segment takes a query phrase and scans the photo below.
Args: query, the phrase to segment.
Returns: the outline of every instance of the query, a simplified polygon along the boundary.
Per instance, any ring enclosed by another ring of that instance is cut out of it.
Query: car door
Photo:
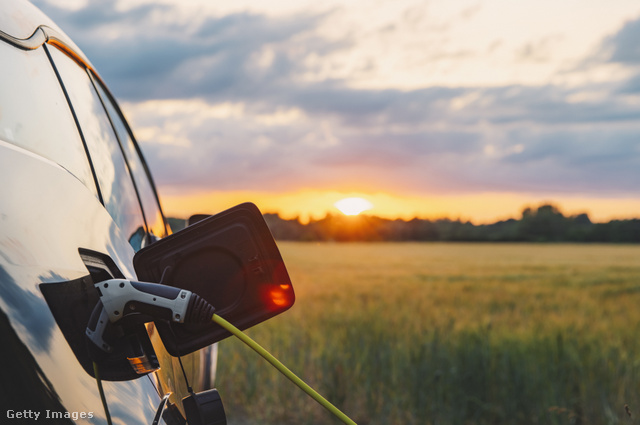
[[[128,240],[135,251],[167,235],[168,230],[149,171],[135,142],[131,131],[112,96],[93,72],[80,66],[61,52],[55,51],[51,55],[78,119],[81,129],[87,128],[85,140],[105,206],[120,229],[127,229]],[[188,394],[188,386],[197,391],[213,387],[217,353],[216,347],[208,347],[184,357],[180,366],[179,359],[168,355],[152,324],[148,324],[148,329],[154,349],[158,357],[161,367],[155,374],[160,395],[170,393],[169,405],[182,407],[179,401]]]
[[[167,235],[168,231],[148,169],[133,139],[132,134],[115,102],[96,75],[60,51],[51,49],[50,53],[75,114],[85,141],[103,204],[135,251]],[[154,330],[153,324],[148,324],[147,328],[161,367],[155,372],[156,386],[160,395],[171,394],[169,405],[182,407],[179,401],[188,394],[186,381],[196,392],[211,385],[215,359],[215,348],[206,348],[183,358],[184,372],[177,359],[168,354]]]

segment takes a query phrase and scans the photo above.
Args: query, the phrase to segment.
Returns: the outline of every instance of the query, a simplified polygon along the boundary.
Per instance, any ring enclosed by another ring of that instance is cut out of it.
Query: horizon
[[[640,219],[640,214],[606,216],[592,215],[587,208],[577,208],[570,210],[565,209],[558,202],[546,201],[524,203],[517,212],[512,214],[501,214],[493,218],[480,221],[460,215],[442,214],[430,215],[420,214],[390,215],[377,213],[375,208],[365,210],[356,214],[347,214],[336,207],[325,210],[321,213],[309,215],[295,214],[288,214],[276,209],[264,209],[257,205],[263,215],[273,214],[284,220],[294,220],[305,225],[315,221],[320,221],[330,216],[354,219],[361,217],[379,218],[389,220],[401,220],[406,222],[416,219],[432,221],[446,220],[464,222],[468,222],[476,226],[493,224],[510,220],[522,220],[524,210],[529,209],[535,211],[542,206],[551,206],[557,209],[559,213],[568,218],[575,217],[582,214],[586,214],[592,223],[607,223],[618,220],[620,221]],[[187,220],[191,215],[203,213],[201,212],[193,212],[185,215],[169,214],[164,214],[169,219]],[[211,215],[224,211],[224,209],[214,211]],[[252,202],[250,199],[244,202]]]

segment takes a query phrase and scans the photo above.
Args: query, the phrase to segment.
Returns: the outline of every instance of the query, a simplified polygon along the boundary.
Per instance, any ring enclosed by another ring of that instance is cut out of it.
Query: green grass
[[[249,334],[321,393],[360,424],[634,424],[640,410],[640,246],[625,245],[380,243],[364,244],[327,244],[279,243],[298,297],[293,309],[250,330]],[[230,338],[220,344],[217,385],[224,400],[230,424],[319,424],[340,423],[240,342]],[[626,415],[625,404],[630,407],[633,417]]]

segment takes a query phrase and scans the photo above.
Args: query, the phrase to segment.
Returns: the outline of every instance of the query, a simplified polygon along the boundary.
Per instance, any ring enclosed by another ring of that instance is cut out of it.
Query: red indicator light
[[[290,295],[291,285],[287,284],[282,284],[275,288],[276,289],[271,289],[268,293],[269,298],[271,302],[274,307],[279,308],[285,307],[291,304],[290,298],[291,299]]]

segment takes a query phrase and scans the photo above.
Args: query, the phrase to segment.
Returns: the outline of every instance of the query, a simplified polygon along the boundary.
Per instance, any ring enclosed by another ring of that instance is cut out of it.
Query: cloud
[[[637,141],[638,125],[620,125],[616,122],[591,123],[573,119],[559,125],[555,122],[534,124],[525,116],[505,124],[502,120],[477,122],[463,120],[458,126],[453,116],[442,129],[436,121],[431,125],[417,122],[393,123],[387,116],[385,124],[366,126],[329,115],[316,122],[314,113],[277,127],[262,124],[253,114],[234,118],[212,119],[190,127],[185,137],[196,142],[197,155],[178,146],[144,145],[145,150],[153,155],[150,159],[160,184],[167,186],[178,184],[202,190],[214,184],[218,189],[291,190],[296,188],[351,184],[360,190],[402,190],[414,192],[465,192],[482,190],[581,193],[634,192],[639,182],[637,169],[640,159]],[[487,154],[486,146],[492,146],[492,155]]]
[[[626,22],[622,28],[616,33],[605,40],[602,46],[603,53],[608,54],[608,61],[631,65],[636,65],[640,64],[640,45],[636,42],[640,36],[640,19],[635,19]]]
[[[520,61],[542,62],[546,62],[551,60],[553,56],[552,53],[555,45],[562,41],[563,36],[555,34],[557,35],[548,35],[538,40],[535,40],[527,43],[522,47],[516,51],[516,55]]]
[[[640,16],[626,21],[618,31],[604,39],[596,50],[594,54],[588,57],[581,65],[595,68],[605,66],[619,66],[623,71],[623,78],[618,78],[619,82],[616,94],[637,94],[640,90],[640,47],[637,42],[638,37],[640,37]],[[612,75],[612,79],[617,78]]]
[[[628,21],[619,31],[603,40],[594,57],[586,59],[571,72],[586,76],[595,61],[624,65],[632,74],[624,81],[609,79],[594,81],[584,78],[577,84],[515,84],[430,86],[421,88],[369,87],[358,84],[359,71],[325,74],[326,69],[358,52],[360,42],[355,31],[332,37],[319,30],[340,12],[333,10],[275,15],[244,11],[221,15],[203,13],[197,15],[174,6],[149,4],[124,10],[111,2],[90,3],[74,12],[39,1],[39,5],[63,27],[92,60],[117,97],[122,100],[161,190],[293,190],[303,187],[351,187],[355,190],[383,190],[418,193],[467,193],[477,191],[513,191],[581,194],[638,193],[640,157],[637,139],[640,132],[640,99],[634,96],[640,84],[638,36],[640,20]],[[555,42],[563,37],[556,34],[532,38],[518,53],[524,61],[550,61]],[[472,19],[482,10],[478,7],[466,10],[458,19]],[[401,26],[385,23],[377,33],[402,30]],[[461,55],[457,60],[482,57],[481,51]],[[427,15],[421,14],[411,25],[423,25]],[[384,58],[374,58],[373,68],[384,62]],[[481,43],[484,49],[496,39]]]
[[[324,54],[328,51],[341,48],[341,43],[322,40],[311,32],[326,15],[297,15],[280,18],[273,18],[245,12],[222,16],[200,16],[188,15],[181,20],[182,10],[165,5],[145,5],[126,10],[119,9],[114,1],[89,4],[74,12],[46,3],[39,4],[81,47],[108,83],[118,98],[128,100],[204,97],[213,99],[247,96],[256,92],[268,91],[272,84],[284,84],[297,76],[299,58],[311,54]],[[270,60],[261,62],[255,58],[271,54]]]

